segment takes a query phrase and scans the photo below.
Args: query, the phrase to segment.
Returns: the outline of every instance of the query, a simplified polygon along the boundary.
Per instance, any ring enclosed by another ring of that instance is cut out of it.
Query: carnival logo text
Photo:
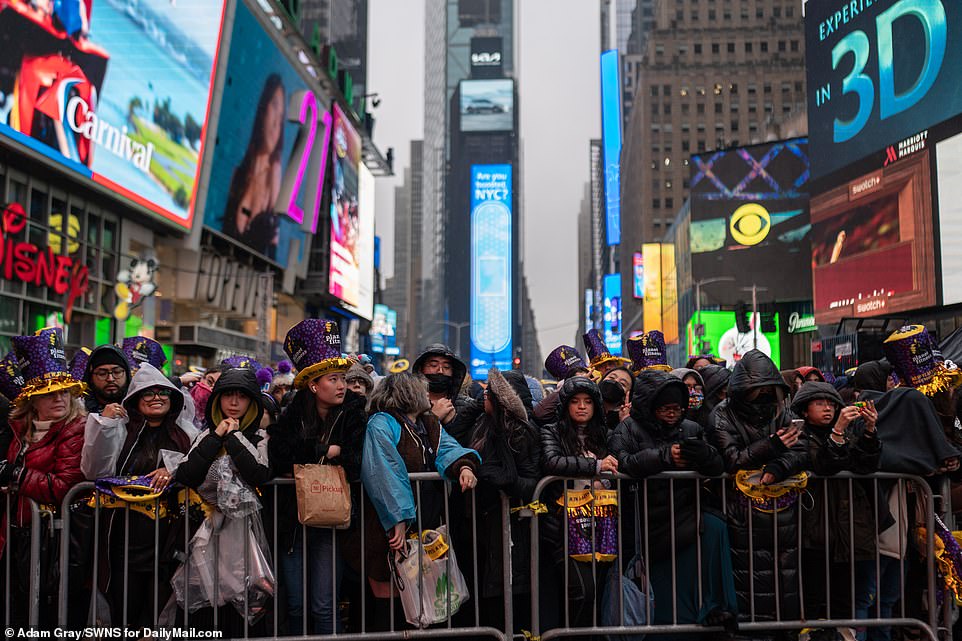
[[[148,174],[154,147],[152,143],[143,144],[135,141],[128,135],[128,129],[126,124],[119,129],[98,116],[80,96],[74,96],[67,104],[66,117],[67,123],[71,130],[94,143],[97,148],[101,148],[129,162],[142,171]]]

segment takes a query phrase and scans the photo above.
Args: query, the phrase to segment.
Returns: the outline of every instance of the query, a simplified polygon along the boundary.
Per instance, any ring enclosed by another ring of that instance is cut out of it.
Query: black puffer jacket
[[[245,368],[234,368],[223,372],[214,387],[206,407],[206,429],[196,438],[187,458],[177,469],[176,480],[183,485],[196,489],[205,481],[208,471],[223,449],[232,460],[243,480],[255,488],[269,481],[271,477],[267,448],[267,432],[259,427],[263,413],[262,396],[253,370]],[[223,437],[216,434],[217,422],[222,419],[219,403],[222,395],[233,390],[240,390],[251,399],[251,405],[246,415],[240,419],[241,429],[230,433]]]
[[[845,480],[819,479],[810,482],[809,490],[813,505],[802,514],[804,548],[823,549],[826,544],[826,523],[833,562],[849,562],[851,543],[854,540],[856,560],[874,560],[876,555],[875,534],[875,514],[878,509],[880,534],[894,522],[888,508],[887,493],[877,484],[869,480],[855,480],[850,484]],[[836,404],[836,417],[829,426],[817,426],[806,422],[804,429],[808,439],[813,471],[820,476],[828,476],[847,471],[859,474],[870,474],[878,471],[881,457],[882,445],[875,432],[866,432],[863,420],[854,421],[846,430],[846,443],[838,444],[829,437],[838,417],[838,411],[844,404],[842,398],[832,385],[824,382],[805,382],[793,398],[793,412],[802,417],[810,401],[820,399],[829,400]],[[854,539],[850,536],[850,517],[854,527]]]
[[[718,395],[727,389],[731,374],[727,368],[717,365],[710,365],[701,369],[700,373],[704,381],[705,407],[710,413],[720,402]]]
[[[567,418],[568,403],[576,394],[584,393],[589,395],[594,405],[594,414],[591,424],[598,423],[600,434],[604,434],[604,411],[600,393],[596,384],[589,379],[579,377],[566,380],[559,393],[558,414],[557,421],[541,429],[542,453],[542,472],[547,475],[589,478],[596,476],[598,471],[598,462],[608,454],[606,442],[596,442],[584,444],[597,458],[588,457],[570,446],[571,440],[565,438],[564,430],[569,429],[570,422]]]
[[[747,616],[751,612],[750,589],[754,589],[754,611],[757,619],[772,620],[776,612],[775,580],[779,580],[780,616],[785,620],[797,618],[799,614],[798,532],[796,507],[781,510],[778,514],[764,513],[750,507],[741,493],[732,484],[727,491],[727,514],[731,539],[733,568],[741,616]],[[777,482],[810,467],[806,441],[803,436],[790,450],[784,446],[776,433],[789,419],[784,414],[763,425],[753,425],[742,417],[741,411],[751,390],[771,385],[787,393],[787,387],[774,363],[760,351],[752,350],[745,355],[733,369],[729,384],[729,397],[714,410],[715,429],[710,433],[713,443],[721,454],[727,471],[731,473],[744,469],[763,469],[774,474]],[[777,526],[778,551],[776,557],[774,532]],[[749,543],[749,518],[753,540]]]
[[[664,393],[673,393],[681,398],[687,397],[687,386],[679,379],[665,372],[647,370],[640,373],[635,383],[630,416],[620,423],[609,439],[609,449],[619,462],[619,472],[634,477],[643,478],[666,471],[694,470],[708,476],[716,476],[723,473],[723,465],[719,453],[705,441],[702,428],[695,422],[683,419],[676,426],[667,426],[654,417],[655,399]],[[677,551],[694,543],[698,524],[696,509],[696,497],[699,485],[695,480],[675,480],[672,492],[672,482],[667,480],[652,480],[639,488],[647,487],[649,512],[647,521],[648,525],[648,550],[651,558],[663,558],[671,552],[671,497],[674,496],[675,531],[674,539]],[[689,447],[701,449],[701,453],[685,467],[675,467],[671,454],[672,445],[685,443]],[[639,503],[643,510],[644,502]]]
[[[293,478],[293,465],[315,464],[325,457],[330,446],[337,445],[341,450],[340,456],[326,461],[344,467],[348,482],[360,480],[360,463],[367,418],[365,397],[348,390],[341,405],[331,410],[326,420],[321,421],[309,404],[316,402],[308,389],[298,391],[277,422],[268,429],[269,438],[268,451],[272,470],[277,478]],[[276,495],[277,505],[277,526],[280,545],[286,551],[294,542],[294,535],[298,528],[296,495],[292,485],[284,485],[267,494],[266,500],[270,503]],[[359,505],[360,496],[358,483],[352,483],[352,505]]]

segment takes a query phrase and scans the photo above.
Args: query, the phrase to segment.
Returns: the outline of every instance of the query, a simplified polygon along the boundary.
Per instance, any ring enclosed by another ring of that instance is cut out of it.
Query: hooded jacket
[[[185,411],[185,401],[183,392],[171,383],[168,378],[153,366],[145,363],[133,376],[122,404],[130,418],[138,415],[137,405],[140,393],[151,387],[162,387],[170,390],[170,406],[169,413],[177,417],[173,427],[183,433],[182,437],[172,434],[160,438],[159,442],[166,446],[159,449],[156,464],[148,469],[130,469],[128,463],[139,447],[158,436],[150,433],[145,421],[132,422],[129,418],[107,418],[98,413],[89,414],[86,422],[81,467],[85,477],[89,480],[120,474],[146,474],[163,465],[173,474],[186,451],[174,449],[177,440],[191,444],[198,434],[189,411]]]
[[[475,490],[475,502],[478,511],[477,530],[481,597],[499,596],[503,589],[503,554],[502,537],[506,523],[501,519],[501,492],[507,494],[513,507],[529,503],[535,488],[540,479],[540,435],[529,422],[529,411],[519,393],[519,382],[527,392],[527,386],[519,372],[511,371],[502,373],[494,367],[489,372],[487,390],[501,410],[502,426],[493,425],[497,418],[482,413],[475,425],[471,441],[486,433],[485,443],[477,448],[482,460],[476,474],[480,483]],[[527,522],[515,516],[509,520],[513,545],[511,550],[512,566],[511,577],[515,592],[520,593],[528,589],[530,568],[530,529]],[[471,522],[465,517],[465,533],[470,532]]]
[[[717,365],[708,365],[700,371],[704,383],[705,402],[710,411],[719,403],[715,399],[719,393],[727,390],[731,374],[727,368]]]
[[[700,386],[703,396],[701,408],[693,409],[687,409],[685,416],[688,420],[692,421],[706,429],[710,424],[711,412],[713,408],[708,406],[707,402],[707,395],[705,392],[705,382],[703,376],[699,371],[688,368],[679,368],[671,371],[670,374],[676,377],[683,382],[689,376],[695,377],[696,381],[696,385]]]
[[[534,399],[526,376],[517,370],[507,370],[499,373],[504,382],[510,385],[514,393],[522,403],[529,421],[533,416],[534,408]]]
[[[875,391],[881,393],[887,392],[887,382],[892,370],[891,365],[886,361],[869,361],[858,366],[854,375],[854,386],[857,391]]]
[[[271,477],[267,449],[268,437],[266,431],[259,427],[263,413],[262,396],[253,370],[246,368],[235,368],[224,371],[214,386],[206,407],[206,429],[200,432],[187,456],[176,471],[176,481],[196,490],[205,479],[212,463],[220,456],[222,450],[231,457],[241,478],[254,488],[266,483]],[[221,420],[220,401],[222,395],[235,390],[243,392],[251,401],[248,411],[240,420],[240,429],[223,436],[216,434],[217,423]]]
[[[824,480],[814,480],[807,489],[812,499],[811,509],[803,514],[803,543],[806,548],[825,548],[827,528],[833,562],[847,562],[850,558],[850,519],[854,526],[855,560],[874,560],[876,552],[875,539],[875,515],[877,510],[879,519],[877,533],[881,533],[894,522],[888,509],[887,494],[877,484],[867,480],[856,480],[852,483]],[[850,424],[846,431],[846,443],[839,444],[829,438],[838,418],[838,412],[844,405],[842,398],[832,385],[824,382],[806,382],[799,389],[793,401],[793,411],[803,417],[809,402],[820,399],[832,401],[837,406],[833,422],[826,426],[817,426],[806,422],[805,427],[813,470],[819,476],[829,476],[846,471],[865,475],[878,471],[882,448],[882,444],[875,434],[867,431],[861,419]]]
[[[619,424],[609,439],[609,449],[619,462],[619,472],[639,479],[667,471],[693,470],[708,476],[719,476],[723,471],[722,460],[717,451],[707,443],[701,425],[683,418],[674,426],[665,425],[655,417],[658,400],[673,396],[687,398],[689,389],[678,377],[656,370],[645,370],[640,373],[635,382],[630,416]],[[671,481],[665,480],[652,480],[641,487],[648,492],[648,519],[640,521],[648,524],[648,538],[649,554],[654,558],[670,554],[671,528],[671,497],[674,496],[675,523],[674,540],[678,550],[695,542],[698,517],[695,511],[698,483],[688,480]],[[675,466],[671,454],[671,447],[676,444],[689,444],[697,440],[701,449],[700,460],[688,462],[688,466],[681,468]],[[644,501],[640,501],[638,509],[643,509]]]
[[[126,389],[131,382],[131,370],[129,362],[123,351],[115,345],[107,344],[95,348],[90,354],[82,380],[87,386],[87,393],[84,400],[86,408],[89,413],[101,413],[104,406],[98,399],[94,391],[93,378],[93,369],[104,364],[101,359],[108,358],[108,362],[116,363],[124,369],[126,376],[126,384],[122,387],[126,397]]]
[[[559,391],[559,400],[556,421],[541,429],[542,455],[542,472],[546,475],[552,475],[582,478],[592,478],[599,473],[601,460],[608,454],[606,443],[596,444],[592,454],[598,458],[591,458],[571,449],[561,431],[570,429],[567,414],[569,401],[577,394],[584,393],[590,397],[594,407],[594,414],[591,420],[592,424],[600,424],[604,434],[604,408],[598,386],[588,378],[578,377],[566,380]]]
[[[727,491],[727,515],[731,540],[733,568],[740,613],[745,614],[751,611],[753,594],[756,619],[772,620],[776,611],[776,600],[780,601],[781,619],[793,619],[799,616],[799,599],[798,518],[796,509],[788,508],[774,514],[760,512],[751,507],[736,488],[730,486]],[[729,396],[713,412],[715,428],[710,435],[716,448],[720,451],[727,471],[733,473],[742,469],[762,469],[773,474],[777,482],[810,467],[806,441],[803,436],[792,448],[786,448],[775,433],[789,420],[786,412],[765,424],[751,424],[739,411],[749,392],[759,387],[774,386],[787,394],[787,387],[772,360],[758,350],[751,350],[734,367],[729,384]],[[777,529],[777,559],[775,533]]]
[[[467,373],[466,365],[446,346],[442,344],[431,344],[418,357],[415,361],[412,368],[415,373],[423,376],[422,370],[427,360],[433,356],[440,356],[449,359],[452,365],[452,381],[448,397],[453,403],[455,410],[455,417],[447,424],[443,426],[447,432],[457,440],[463,446],[478,416],[483,412],[483,405],[460,392]]]

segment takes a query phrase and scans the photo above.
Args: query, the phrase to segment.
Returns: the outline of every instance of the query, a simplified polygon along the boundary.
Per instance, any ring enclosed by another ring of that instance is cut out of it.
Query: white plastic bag
[[[410,624],[423,628],[442,622],[454,615],[469,598],[467,584],[457,564],[454,550],[451,546],[446,526],[442,526],[434,530],[424,530],[420,539],[406,539],[404,549],[396,553],[392,567],[395,583],[400,595],[406,619]]]

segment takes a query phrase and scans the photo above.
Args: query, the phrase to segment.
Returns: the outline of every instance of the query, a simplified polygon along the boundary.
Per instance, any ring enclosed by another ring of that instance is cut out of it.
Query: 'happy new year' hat
[[[24,384],[24,380],[20,370],[18,361],[13,349],[0,360],[0,392],[8,401],[12,401],[18,397]]]
[[[337,322],[324,319],[305,319],[289,330],[284,341],[284,349],[298,370],[294,380],[295,389],[303,389],[310,380],[328,374],[347,371],[353,363],[341,354],[341,341]]]
[[[958,386],[962,381],[962,372],[957,368],[948,366],[944,360],[937,344],[923,325],[908,325],[902,327],[887,338],[882,347],[887,359],[902,382],[921,391],[928,396]]]
[[[14,402],[21,403],[35,396],[66,390],[77,396],[83,393],[86,385],[72,377],[68,370],[64,351],[62,330],[58,328],[46,328],[31,336],[17,336],[12,339],[15,353],[24,382],[20,392]]]
[[[587,371],[587,366],[577,349],[571,346],[566,345],[562,345],[555,348],[548,356],[545,361],[545,369],[557,380],[567,379],[573,372],[580,369]]]
[[[590,367],[596,369],[607,363],[615,362],[619,365],[623,364],[626,360],[619,357],[613,356],[606,345],[603,337],[599,330],[592,329],[583,335],[583,340],[588,358]]]
[[[148,363],[158,369],[162,369],[167,362],[167,358],[161,345],[156,341],[146,337],[137,336],[133,337],[128,337],[123,340],[121,347],[129,362],[132,374],[144,363]]]
[[[627,339],[627,350],[631,359],[631,369],[636,374],[641,371],[647,369],[661,370],[670,372],[672,368],[667,364],[667,350],[663,333],[657,330],[653,330],[647,333]]]

